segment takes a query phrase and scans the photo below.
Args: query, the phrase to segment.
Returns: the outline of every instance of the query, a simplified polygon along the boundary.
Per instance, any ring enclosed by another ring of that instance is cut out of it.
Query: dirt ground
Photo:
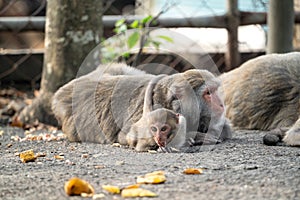
[[[17,135],[24,137],[22,130],[14,127],[0,127],[0,199],[79,199],[83,197],[68,197],[64,191],[64,183],[75,176],[88,181],[94,188],[97,194],[101,193],[105,195],[104,199],[123,199],[118,195],[111,195],[102,190],[101,186],[105,184],[115,185],[120,187],[134,184],[137,176],[157,170],[165,171],[167,181],[162,184],[141,186],[158,194],[155,199],[238,199],[242,200],[251,199],[300,199],[300,149],[282,146],[268,146],[261,144],[264,133],[255,131],[236,131],[233,139],[224,143],[212,146],[196,147],[185,149],[186,153],[137,153],[130,149],[108,145],[85,143],[71,143],[64,139],[60,141],[12,141],[11,136]],[[22,163],[17,153],[29,149],[33,149],[35,153],[45,153],[46,157],[38,157],[36,162]],[[186,175],[181,172],[188,167],[205,168],[201,175]],[[65,159],[55,159],[58,154]]]

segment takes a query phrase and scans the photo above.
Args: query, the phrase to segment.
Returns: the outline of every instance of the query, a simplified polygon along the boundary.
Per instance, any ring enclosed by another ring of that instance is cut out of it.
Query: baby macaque
[[[149,83],[146,89],[144,101],[143,112],[142,118],[139,121],[132,125],[130,130],[126,137],[127,142],[131,147],[135,147],[136,151],[144,151],[148,150],[152,148],[154,149],[158,147],[161,151],[166,152],[177,151],[184,145],[186,138],[186,122],[185,117],[171,110],[163,108],[159,108],[155,110],[152,109],[152,99],[153,89],[159,79],[165,76],[163,74],[152,79]]]

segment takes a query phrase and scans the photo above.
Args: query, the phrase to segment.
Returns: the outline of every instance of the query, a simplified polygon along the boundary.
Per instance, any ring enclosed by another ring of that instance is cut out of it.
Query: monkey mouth
[[[159,147],[165,147],[166,145],[166,143],[164,142],[159,141],[155,136],[154,139],[154,140],[158,146]]]

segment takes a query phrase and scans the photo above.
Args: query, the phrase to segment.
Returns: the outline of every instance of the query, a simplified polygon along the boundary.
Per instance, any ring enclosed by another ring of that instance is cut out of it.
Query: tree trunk
[[[293,50],[293,37],[294,15],[294,11],[293,0],[270,0],[268,16],[267,21],[269,29],[268,32],[267,53],[284,53],[289,52]]]
[[[227,50],[225,53],[225,62],[226,66],[225,71],[229,71],[239,66],[240,64],[240,58],[238,38],[238,28],[240,24],[240,15],[238,7],[238,0],[227,0],[227,31],[228,35]]]
[[[102,28],[102,1],[86,0],[53,0],[48,1],[46,17],[45,40],[45,49],[43,70],[39,97],[34,100],[32,104],[25,108],[20,115],[19,118],[23,123],[29,123],[38,120],[43,123],[56,124],[56,121],[51,110],[51,98],[57,89],[75,77],[78,69],[86,56],[97,44],[99,44],[103,29]]]

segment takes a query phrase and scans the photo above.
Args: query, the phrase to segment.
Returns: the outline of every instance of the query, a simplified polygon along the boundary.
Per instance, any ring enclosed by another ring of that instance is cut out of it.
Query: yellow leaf
[[[121,195],[123,198],[130,197],[154,197],[158,196],[157,194],[151,191],[145,189],[139,188],[134,188],[130,189],[123,189],[121,193]]]
[[[113,194],[119,194],[120,192],[120,188],[116,186],[108,185],[102,185],[102,188],[107,191]]]
[[[203,172],[203,170],[199,168],[188,168],[184,170],[183,173],[188,174],[202,174]]]
[[[34,154],[33,150],[32,149],[25,151],[21,152],[19,156],[22,162],[24,163],[28,162],[35,161],[36,157]]]
[[[81,195],[82,193],[93,194],[94,192],[94,188],[87,182],[79,178],[75,177],[73,178],[72,178],[68,181],[65,183],[64,188],[65,192],[70,196],[75,195]]]
[[[154,172],[146,174],[145,176],[141,176],[137,177],[137,183],[140,184],[157,184],[162,183],[166,181],[166,178],[163,171],[154,171]]]
[[[165,175],[165,172],[163,171],[153,171],[155,172],[147,173],[145,176],[161,175]]]
[[[123,188],[121,189],[128,189],[139,188],[140,186],[140,184],[132,184],[134,185],[130,185]]]

